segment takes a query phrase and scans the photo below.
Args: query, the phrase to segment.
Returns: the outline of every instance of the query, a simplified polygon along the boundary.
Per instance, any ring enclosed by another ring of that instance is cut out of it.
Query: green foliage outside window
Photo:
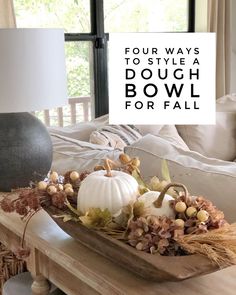
[[[104,0],[104,14],[105,30],[107,33],[112,32],[141,32],[174,31],[187,31],[187,0]],[[15,11],[16,15],[17,27],[22,28],[51,28],[55,27],[64,29],[65,33],[90,33],[90,0],[14,0]],[[91,96],[93,92],[91,81],[92,76],[92,43],[87,41],[75,41],[71,42],[66,42],[65,47],[68,84],[68,97]],[[65,119],[65,125],[70,124],[69,113],[69,106],[64,107]],[[49,112],[52,119],[52,125],[56,125],[56,109]],[[82,119],[81,107],[78,107],[78,120]],[[43,117],[42,111],[38,116]]]

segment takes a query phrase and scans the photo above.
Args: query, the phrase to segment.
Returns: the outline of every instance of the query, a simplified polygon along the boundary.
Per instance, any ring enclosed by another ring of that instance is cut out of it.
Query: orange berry
[[[65,189],[69,187],[72,188],[72,184],[68,183],[67,182],[64,186],[64,190]]]
[[[70,174],[70,178],[73,182],[74,181],[78,180],[80,175],[79,174],[77,171],[72,171]]]
[[[53,182],[57,182],[58,178],[58,173],[54,171],[50,173],[49,179]]]
[[[195,207],[188,207],[186,211],[186,215],[189,217],[192,217],[196,215],[197,213],[197,211]]]
[[[187,207],[185,203],[186,202],[180,201],[178,202],[177,202],[175,206],[175,210],[179,213],[183,213],[186,209]]]
[[[73,196],[74,195],[74,191],[72,187],[68,187],[65,189],[65,193],[69,196]]]
[[[57,188],[53,185],[49,185],[47,188],[47,191],[49,195],[52,195],[56,193],[57,192]]]
[[[181,228],[184,228],[185,223],[184,220],[180,219],[177,219],[173,222],[175,222],[175,225]]]
[[[48,184],[44,181],[39,181],[41,182],[38,182],[37,186],[39,190],[46,191],[47,187]]]
[[[131,158],[126,154],[122,153],[121,155],[120,153],[119,160],[120,160],[122,164],[126,164],[131,161]]]
[[[200,222],[204,222],[208,220],[209,217],[209,213],[205,210],[201,210],[197,213],[197,217]]]

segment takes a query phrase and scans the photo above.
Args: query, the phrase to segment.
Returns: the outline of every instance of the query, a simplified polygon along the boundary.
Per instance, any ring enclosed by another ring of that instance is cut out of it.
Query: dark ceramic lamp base
[[[49,133],[44,125],[34,116],[29,113],[9,113],[5,114],[0,114],[0,191],[9,191],[14,188],[29,186],[30,181],[42,180],[47,174],[50,169],[52,160],[52,145]]]

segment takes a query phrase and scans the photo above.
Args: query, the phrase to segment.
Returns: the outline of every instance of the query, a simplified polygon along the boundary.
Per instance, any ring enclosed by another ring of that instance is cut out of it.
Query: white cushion
[[[64,173],[69,170],[76,170],[80,172],[87,170],[93,170],[94,166],[97,165],[102,164],[104,159],[108,157],[108,158],[116,160],[121,152],[116,149],[105,146],[97,145],[87,142],[81,141],[66,137],[56,134],[51,133],[51,137],[53,144],[53,160],[51,169],[60,173]]]
[[[143,136],[147,134],[158,135],[160,131],[164,125],[135,125],[139,130],[140,132]]]
[[[202,195],[213,201],[216,206],[225,212],[225,214],[229,221],[236,221],[236,204],[235,200],[236,184],[236,163],[207,158],[196,152],[186,151],[160,137],[150,135],[146,135],[140,140],[130,146],[125,147],[125,152],[133,157],[136,156],[140,158],[141,162],[141,173],[146,180],[155,175],[161,178],[161,170],[162,160],[164,159],[168,160],[168,164],[172,181],[184,183],[188,188],[191,194],[196,195]]]
[[[234,95],[223,97],[217,100],[216,109],[217,109],[216,116],[216,125],[180,125],[176,127],[180,135],[191,150],[196,151],[208,157],[211,157],[228,161],[233,161],[236,156],[236,96]]]
[[[222,112],[224,111],[229,112],[235,112],[236,110],[236,93],[230,95],[226,95],[218,99],[217,98],[216,110]]]
[[[123,150],[123,148],[127,145],[129,145],[142,137],[140,133],[134,125],[107,125],[103,126],[97,130],[92,132],[90,136],[90,142],[96,144],[100,144],[116,148]]]
[[[74,125],[63,127],[48,127],[49,133],[52,133],[83,141],[89,141],[90,134],[97,129],[104,125],[108,124],[108,115],[106,115],[95,119],[89,122],[84,122],[78,123]]]
[[[151,134],[157,136],[159,136],[163,138],[180,147],[185,150],[189,150],[189,148],[183,140],[179,135],[177,130],[175,126],[173,125],[136,125],[140,132],[143,136],[147,134]]]

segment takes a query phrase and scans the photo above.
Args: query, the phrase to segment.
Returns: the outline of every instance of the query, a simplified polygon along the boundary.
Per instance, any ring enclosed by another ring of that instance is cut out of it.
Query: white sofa
[[[116,160],[121,152],[120,150],[112,147],[96,144],[90,143],[89,139],[92,132],[97,130],[108,123],[108,116],[104,116],[94,120],[90,122],[79,123],[72,126],[66,127],[50,127],[49,130],[51,137],[53,145],[53,160],[51,169],[60,173],[64,173],[69,170],[77,170],[80,172],[86,170],[92,170],[95,165],[102,164],[103,160],[107,157]]]
[[[167,159],[172,180],[182,182],[187,185],[191,193],[197,195],[201,194],[209,198],[220,208],[226,213],[226,216],[229,221],[236,221],[236,205],[234,205],[236,196],[236,162],[233,161],[236,159],[236,96],[232,95],[223,97],[217,101],[217,118],[216,125],[211,126],[187,125],[183,126],[155,125],[136,126],[141,134],[139,139],[125,147],[125,151],[132,156],[138,156],[141,160],[141,172],[146,179],[154,175],[161,177],[161,167],[163,159]],[[89,143],[89,139],[94,131],[99,132],[103,135],[102,128],[108,124],[108,116],[104,116],[87,123],[78,124],[72,127],[64,128],[50,128],[50,132],[52,137],[54,148],[54,156],[52,168],[62,173],[67,170],[76,169],[80,171],[85,170],[91,170],[93,166],[99,164],[107,157],[117,159],[121,151],[119,148]],[[105,141],[111,145],[111,141]]]
[[[229,221],[236,221],[236,163],[212,158],[208,158],[196,152],[192,151],[184,150],[176,145],[171,143],[160,137],[149,134],[134,144],[125,148],[125,150],[131,157],[136,156],[140,158],[141,162],[141,173],[147,181],[151,176],[155,175],[162,179],[161,170],[163,159],[167,159],[171,180],[175,182],[179,182],[183,183],[188,187],[189,191],[192,195],[203,195],[211,200],[222,210],[226,213],[226,216]]]
[[[141,171],[143,176],[147,179],[153,175],[158,175],[161,179],[161,167],[163,158],[167,160],[172,181],[181,182],[185,184],[193,195],[203,195],[210,199],[220,208],[225,212],[226,216],[229,221],[236,221],[236,162],[233,161],[236,159],[236,95],[228,95],[217,100],[216,109],[216,125],[209,126],[197,125],[174,126],[178,134],[172,132],[174,136],[162,136],[156,126],[139,126],[143,133],[143,138],[124,149],[131,156],[138,156],[141,161]]]

